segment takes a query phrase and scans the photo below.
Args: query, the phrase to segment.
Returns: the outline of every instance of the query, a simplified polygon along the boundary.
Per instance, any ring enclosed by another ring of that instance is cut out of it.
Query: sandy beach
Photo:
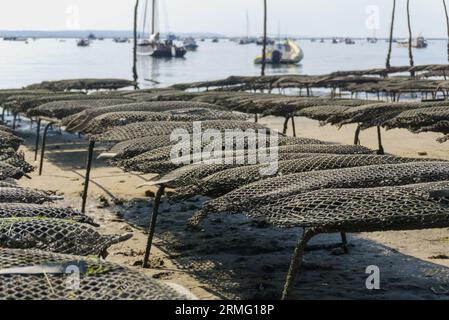
[[[185,231],[187,221],[206,199],[200,197],[182,202],[171,202],[164,198],[156,231],[155,245],[152,252],[151,268],[143,271],[154,278],[184,286],[200,299],[279,299],[292,252],[297,240],[302,231],[298,229],[278,229],[252,221],[242,216],[212,215],[206,222],[200,232]],[[345,255],[336,245],[340,240],[339,235],[323,235],[313,239],[306,253],[304,265],[297,281],[293,298],[300,299],[449,299],[449,233],[447,229],[433,229],[429,230],[354,234],[349,235],[349,254]],[[101,225],[100,231],[106,233],[134,233],[133,238],[126,242],[112,247],[106,260],[120,263],[141,270],[152,203],[149,196],[154,190],[137,187],[153,176],[149,175],[141,176],[108,166],[104,160],[94,160],[87,213]],[[49,133],[43,175],[31,174],[33,180],[23,179],[18,183],[23,186],[56,191],[64,196],[65,200],[58,202],[58,206],[71,206],[79,209],[81,204],[80,194],[83,188],[84,166],[87,144],[85,139],[55,130]],[[383,132],[383,142],[386,152],[398,155],[414,157],[422,156],[448,160],[447,145],[436,143],[437,134],[426,134],[414,135],[402,129]],[[297,118],[297,132],[301,136],[348,144],[352,144],[355,127],[349,126],[340,129],[328,126],[320,127],[318,122],[302,118]],[[19,134],[26,139],[26,145],[22,147],[28,162],[34,163],[35,128],[31,129],[29,123],[24,120],[19,124]],[[372,264],[380,268],[380,290],[369,291],[365,286],[366,268]],[[362,145],[373,148],[377,147],[377,136],[375,130],[366,130],[360,136]],[[282,129],[283,118],[263,117],[260,122],[276,129]],[[105,145],[96,147],[96,155],[105,150]]]

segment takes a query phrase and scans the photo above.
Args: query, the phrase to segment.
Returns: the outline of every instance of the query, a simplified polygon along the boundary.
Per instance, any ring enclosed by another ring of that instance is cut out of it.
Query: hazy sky
[[[357,36],[370,36],[374,34],[370,27],[378,27],[377,36],[387,36],[390,23],[392,0],[268,0],[269,10],[269,32],[277,35],[279,22],[282,33],[306,36],[328,35]],[[11,1],[1,0],[0,5],[0,30],[56,30],[79,29],[123,30],[130,30],[132,26],[134,0],[17,0]],[[159,13],[161,30],[166,31],[168,25],[171,32],[212,32],[230,35],[246,35],[246,11],[249,15],[251,35],[260,35],[262,28],[262,0],[159,0]],[[411,0],[411,8],[413,32],[428,37],[445,37],[446,29],[442,0]],[[396,36],[403,37],[407,34],[406,9],[406,0],[398,0],[396,27]],[[140,0],[142,11],[145,0]],[[163,18],[169,16],[169,23]]]

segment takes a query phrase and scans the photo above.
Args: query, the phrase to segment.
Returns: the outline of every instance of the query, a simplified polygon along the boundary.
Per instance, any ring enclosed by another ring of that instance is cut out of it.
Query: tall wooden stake
[[[391,58],[392,48],[393,40],[394,26],[395,16],[396,4],[396,0],[393,0],[393,5],[391,22],[390,31],[389,43],[389,47],[386,62],[386,68],[390,68],[391,66],[391,62],[390,64]]]

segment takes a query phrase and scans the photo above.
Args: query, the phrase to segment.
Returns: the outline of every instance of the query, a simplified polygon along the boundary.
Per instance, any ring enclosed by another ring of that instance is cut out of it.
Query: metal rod
[[[40,137],[41,119],[39,118],[37,122],[36,140],[35,147],[35,152],[34,161],[37,161],[38,154],[39,148]]]
[[[319,233],[316,229],[307,229],[304,233],[299,239],[291,260],[291,263],[289,269],[284,286],[282,296],[282,300],[287,300],[292,292],[295,280],[301,266],[305,249],[309,240]]]
[[[377,126],[377,132],[379,147],[378,153],[379,155],[383,155],[385,154],[384,149],[382,143],[381,127],[379,126]]]
[[[45,127],[43,135],[43,137],[41,149],[41,155],[39,169],[39,176],[41,176],[42,175],[43,165],[45,153],[46,144],[47,136],[48,131],[50,127],[53,123],[51,122],[49,122]]]
[[[293,115],[291,118],[293,132],[293,136],[296,137],[297,137],[296,128],[295,122],[295,118]]]
[[[17,115],[18,114],[14,113],[13,118],[12,129],[15,130],[16,128]]]
[[[284,135],[287,134],[288,126],[289,117],[286,117],[284,122],[283,129],[283,133]]]
[[[93,155],[95,144],[95,140],[91,140],[89,144],[86,162],[86,169],[84,185],[84,189],[82,195],[82,203],[81,212],[84,213],[86,212],[86,207],[90,177]]]
[[[354,145],[360,145],[360,137],[361,127],[359,123],[358,125],[355,132],[354,141]]]
[[[166,185],[162,184],[157,191],[155,199],[149,228],[148,237],[145,254],[143,262],[143,268],[148,268],[151,249],[155,231],[156,223],[157,225],[157,220],[161,198],[165,191],[165,186]]]
[[[348,246],[347,235],[345,232],[341,232],[342,245],[343,251],[346,254],[350,253],[349,252]]]

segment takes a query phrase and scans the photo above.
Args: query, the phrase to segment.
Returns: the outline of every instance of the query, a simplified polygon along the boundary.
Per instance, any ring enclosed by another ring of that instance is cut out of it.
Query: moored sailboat
[[[177,58],[184,57],[187,51],[184,47],[179,47],[174,44],[173,40],[168,40],[162,41],[160,38],[160,33],[156,31],[155,25],[156,15],[156,0],[152,0],[152,7],[151,36],[147,39],[140,39],[137,44],[137,54],[143,56],[150,56],[156,58]],[[148,5],[148,0],[146,0],[144,16],[145,15],[142,35],[146,34],[145,33],[146,25],[146,21]]]

